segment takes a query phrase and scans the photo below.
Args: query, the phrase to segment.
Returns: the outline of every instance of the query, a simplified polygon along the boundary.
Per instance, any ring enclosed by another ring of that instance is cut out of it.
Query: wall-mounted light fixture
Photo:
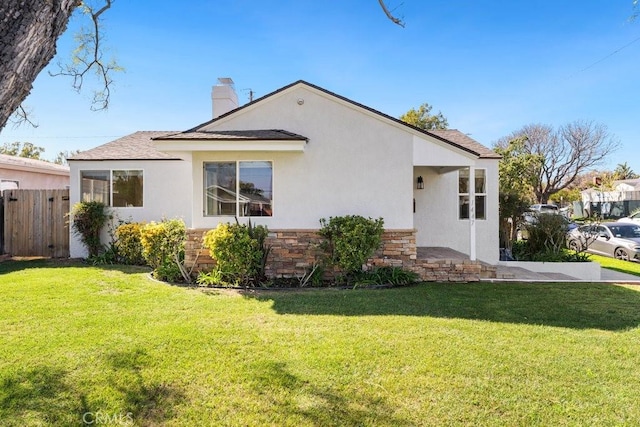
[[[424,181],[422,176],[418,176],[417,179],[417,189],[424,189]]]

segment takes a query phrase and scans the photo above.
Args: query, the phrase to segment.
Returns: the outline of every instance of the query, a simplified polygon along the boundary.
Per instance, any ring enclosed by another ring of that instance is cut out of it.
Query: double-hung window
[[[470,183],[470,175],[468,169],[463,169],[458,171],[458,187],[459,209],[459,219],[469,219]],[[482,169],[475,169],[475,219],[486,219],[486,170]]]
[[[273,166],[271,161],[229,161],[225,162],[204,162],[204,216],[273,216],[272,206],[273,188]]]
[[[143,207],[143,170],[86,170],[81,172],[81,200],[86,202],[91,201],[95,201],[103,203],[108,206],[117,207]]]

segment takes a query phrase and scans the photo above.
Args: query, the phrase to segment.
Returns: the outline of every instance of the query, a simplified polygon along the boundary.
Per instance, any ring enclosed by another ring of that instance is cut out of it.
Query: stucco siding
[[[417,230],[416,239],[417,246],[448,247],[466,254],[470,254],[470,225],[469,220],[460,220],[458,209],[458,170],[440,174],[437,168],[425,167],[416,167],[414,171],[415,176],[422,176],[425,184],[423,190],[414,190],[416,209],[414,216],[415,226]],[[486,220],[476,220],[476,254],[478,259],[490,263],[496,263],[499,258],[498,215],[498,179],[497,160],[476,160],[476,169],[486,169],[487,188],[486,205]]]
[[[69,187],[70,183],[69,175],[55,174],[51,174],[44,172],[35,171],[35,172],[20,170],[7,169],[0,166],[0,180],[17,181],[19,189],[65,189]]]
[[[427,136],[421,137],[413,136],[413,164],[416,166],[435,166],[439,167],[454,166],[469,166],[473,165],[477,156],[466,153],[461,150],[456,150],[446,146],[435,138],[431,138]]]
[[[113,214],[115,223],[119,220],[138,222],[160,221],[164,218],[182,218],[189,228],[191,224],[191,196],[192,192],[191,173],[191,166],[189,162],[176,160],[168,161],[135,161],[125,160],[121,161],[70,161],[71,178],[74,182],[70,189],[70,207],[80,201],[80,170],[143,170],[143,207],[125,207],[109,208]],[[71,229],[70,242],[70,257],[86,257],[87,251]],[[105,229],[102,241],[107,242],[109,237]]]
[[[242,153],[193,152],[194,206],[193,227],[214,227],[218,222],[234,220],[226,217],[206,217],[202,215],[203,191],[202,164],[207,161],[228,160],[273,160],[273,217],[252,218],[255,223],[264,224],[273,229],[298,229],[319,228],[319,218],[341,215],[356,214],[384,219],[386,229],[410,229],[414,226],[410,208],[412,201],[412,135],[334,100],[303,87],[266,99],[259,110],[250,107],[229,119],[213,123],[206,130],[283,129],[309,138],[303,153],[256,152]]]

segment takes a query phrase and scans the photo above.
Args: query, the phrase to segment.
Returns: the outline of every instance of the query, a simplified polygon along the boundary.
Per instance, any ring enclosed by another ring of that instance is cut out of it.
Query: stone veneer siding
[[[445,281],[466,282],[479,280],[482,268],[479,262],[461,259],[418,259],[415,235],[415,230],[385,230],[382,237],[382,245],[366,263],[368,267],[379,266],[389,266],[398,267],[418,273],[423,281]],[[303,276],[320,259],[321,251],[319,247],[322,239],[315,230],[270,230],[266,241],[272,247],[266,269],[267,276],[274,278],[289,278]],[[188,229],[185,251],[185,266],[196,274],[201,271],[210,271],[216,263],[210,256],[208,250],[202,247],[203,236],[207,229]]]

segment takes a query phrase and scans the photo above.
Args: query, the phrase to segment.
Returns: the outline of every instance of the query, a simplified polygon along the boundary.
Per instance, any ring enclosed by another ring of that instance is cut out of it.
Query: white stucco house
[[[221,79],[212,91],[214,118],[189,130],[138,132],[76,155],[69,160],[71,171],[71,205],[81,200],[100,200],[110,205],[120,218],[141,221],[179,217],[198,234],[222,222],[245,221],[266,225],[273,233],[274,239],[288,240],[279,247],[286,254],[286,244],[297,245],[303,235],[319,230],[319,218],[353,214],[384,219],[387,247],[378,255],[382,260],[398,256],[415,260],[418,247],[444,247],[466,254],[469,260],[495,264],[499,259],[498,225],[498,155],[458,130],[423,131],[397,119],[305,81],[295,82],[240,107],[231,79]],[[71,235],[71,257],[85,257],[85,250],[76,237]]]

